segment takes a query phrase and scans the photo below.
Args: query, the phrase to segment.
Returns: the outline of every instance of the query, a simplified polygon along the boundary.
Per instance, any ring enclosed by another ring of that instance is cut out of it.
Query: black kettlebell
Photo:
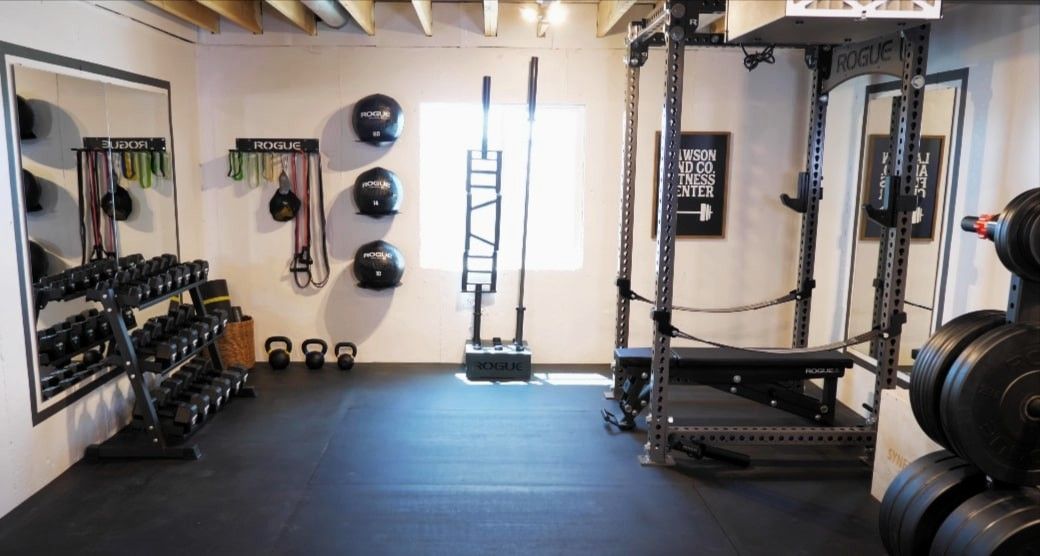
[[[290,362],[290,353],[292,349],[292,343],[287,337],[281,336],[271,336],[265,342],[265,349],[268,355],[268,361],[272,368],[278,370],[286,369]],[[284,344],[284,348],[281,347],[272,349],[272,344],[277,342]]]
[[[357,352],[357,346],[351,342],[341,342],[335,345],[335,353],[337,357],[337,366],[342,370],[348,370],[352,369]],[[350,353],[339,353],[344,348],[350,349]]]
[[[314,338],[305,340],[300,347],[305,352],[305,363],[308,368],[314,370],[320,369],[324,366],[328,345],[324,340]],[[308,345],[318,345],[320,350],[307,351]]]

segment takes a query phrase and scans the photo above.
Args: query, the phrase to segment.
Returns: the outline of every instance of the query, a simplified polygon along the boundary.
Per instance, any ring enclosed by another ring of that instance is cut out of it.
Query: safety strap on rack
[[[831,351],[850,346],[865,343],[884,335],[879,329],[874,329],[846,339],[823,345],[800,348],[752,348],[732,345],[701,338],[687,333],[671,325],[671,313],[667,311],[656,310],[651,314],[656,326],[657,332],[675,338],[686,339],[715,347],[760,353],[813,353]]]
[[[700,308],[674,305],[672,310],[686,312],[723,314],[743,312],[757,310],[811,297],[811,293],[815,286],[815,280],[810,280],[805,283],[801,289],[793,290],[782,296],[767,300],[745,305],[730,307],[708,308]],[[618,278],[616,282],[619,292],[619,296],[631,300],[640,301],[650,304],[654,304],[651,300],[631,290],[631,280]]]

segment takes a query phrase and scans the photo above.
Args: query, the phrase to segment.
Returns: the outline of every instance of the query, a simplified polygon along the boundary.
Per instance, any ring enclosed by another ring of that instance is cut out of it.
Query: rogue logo
[[[302,141],[297,140],[293,141],[254,140],[252,143],[252,148],[260,150],[302,150]]]
[[[822,368],[806,368],[804,373],[808,376],[813,376],[838,374],[840,371],[836,369]]]
[[[364,188],[385,189],[389,189],[389,185],[387,182],[380,180],[370,180],[362,183],[360,188],[366,189]]]
[[[523,369],[521,363],[517,362],[477,362],[476,365],[479,370],[488,370],[511,371],[522,371]]]
[[[143,139],[135,140],[120,140],[102,139],[101,143],[103,149],[130,150],[149,150],[149,145],[148,141]]]
[[[366,119],[375,119],[388,120],[392,117],[390,111],[386,110],[372,110],[368,111],[363,111],[359,113],[359,117]]]
[[[378,252],[367,252],[361,255],[363,259],[370,259],[384,261],[390,260],[391,256],[387,253],[383,252],[376,251]]]
[[[836,53],[835,66],[837,72],[845,73],[858,70],[862,71],[868,68],[892,61],[895,49],[895,39],[888,39],[881,42],[869,44],[855,49]]]

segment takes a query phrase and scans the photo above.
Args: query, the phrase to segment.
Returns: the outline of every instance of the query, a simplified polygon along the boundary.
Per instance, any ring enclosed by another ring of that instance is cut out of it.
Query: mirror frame
[[[166,91],[169,133],[169,152],[175,152],[171,87],[168,81],[78,59],[55,54],[6,42],[0,41],[0,98],[5,104],[3,131],[9,143],[7,151],[11,202],[14,224],[16,267],[19,277],[20,307],[23,322],[32,422],[34,427],[123,373],[122,369],[116,369],[95,377],[64,396],[44,405],[39,398],[39,367],[36,355],[35,303],[31,298],[31,283],[28,278],[27,243],[28,234],[26,217],[24,213],[21,177],[21,147],[13,116],[15,104],[14,93],[11,89],[13,70],[12,57],[30,60],[66,68],[77,72],[149,86]],[[177,256],[180,257],[179,208],[175,163],[170,172],[173,180],[174,228]]]
[[[926,75],[926,85],[952,83],[958,90],[955,106],[956,112],[951,135],[953,142],[947,173],[947,181],[942,216],[945,220],[940,240],[933,308],[929,334],[942,324],[947,285],[947,277],[950,261],[949,239],[955,233],[956,219],[952,217],[956,207],[965,115],[969,71],[967,67]],[[866,145],[865,137],[867,122],[866,115],[872,95],[900,90],[900,81],[894,80],[866,86],[861,114],[862,126],[859,136],[860,148],[855,201],[858,205],[863,194]],[[862,210],[855,210],[845,310],[844,333],[848,334],[850,326],[853,284],[859,230],[864,217]],[[877,373],[877,363],[847,346],[843,351],[854,360],[856,364],[872,372]],[[905,388],[909,386],[909,374],[905,371],[899,371],[898,386]]]

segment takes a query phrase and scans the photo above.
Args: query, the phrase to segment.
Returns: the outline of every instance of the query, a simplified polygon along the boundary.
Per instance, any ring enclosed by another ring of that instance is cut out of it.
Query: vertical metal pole
[[[884,335],[874,352],[877,363],[877,373],[872,407],[875,419],[880,410],[881,392],[885,389],[895,388],[900,344],[899,330],[904,319],[903,306],[912,224],[909,212],[897,212],[895,226],[885,229],[882,238],[886,245],[879,256],[886,262],[878,268],[884,272],[878,275],[882,285],[880,321],[873,324],[879,325]],[[928,52],[929,26],[923,25],[903,31],[901,49],[903,67],[900,109],[898,127],[891,130],[891,141],[894,146],[890,187],[897,187],[899,196],[907,198],[915,195],[914,178],[919,149]]]
[[[626,62],[627,70],[625,93],[625,117],[623,135],[622,171],[619,218],[618,280],[630,281],[632,268],[633,224],[638,121],[638,107],[640,68],[645,58],[631,51]],[[616,305],[615,348],[628,348],[630,321],[630,298],[618,294]],[[613,400],[620,397],[624,378],[613,368],[613,389],[608,394]],[[636,22],[629,26],[629,36],[637,34],[640,27]]]
[[[872,322],[875,326],[882,321],[883,307],[883,283],[881,279],[885,271],[885,267],[888,262],[888,241],[879,241],[879,251],[874,283],[874,299],[872,311]],[[902,110],[902,96],[892,97],[890,113],[890,141],[888,152],[888,159],[883,168],[884,175],[895,175],[893,164],[897,159],[896,143],[891,134],[899,129]],[[884,338],[878,337],[870,342],[870,353],[875,354],[884,342]],[[876,199],[865,199],[866,203],[873,204]]]
[[[473,334],[471,342],[474,347],[480,347],[482,342],[481,337],[481,319],[483,284],[475,284],[473,322]]]
[[[795,348],[807,347],[811,309],[811,292],[807,290],[813,283],[819,214],[819,204],[822,197],[822,165],[823,161],[828,95],[822,93],[821,67],[830,63],[829,54],[823,47],[817,47],[815,52],[816,64],[812,74],[812,83],[807,156],[805,170],[809,183],[806,202],[806,209],[802,216],[799,263],[796,286],[804,295],[796,301],[792,345]]]
[[[524,303],[528,225],[530,186],[531,176],[533,136],[535,121],[538,71],[538,57],[531,57],[529,69],[528,96],[529,127],[528,132],[525,189],[522,233],[521,256],[519,280],[518,304],[516,308],[516,331],[514,341],[515,348],[519,350],[523,348],[523,333],[525,308]]]
[[[655,305],[658,315],[670,315],[672,309],[677,205],[679,178],[677,167],[681,142],[684,61],[686,39],[682,19],[686,15],[685,5],[675,0],[669,0],[664,8],[670,12],[664,30],[666,45],[665,95],[662,118],[662,131],[659,182],[656,263],[656,290]],[[670,335],[658,320],[654,333],[651,364],[652,368],[648,441],[642,463],[647,464],[669,465],[673,463],[668,447],[669,423],[669,408],[665,388],[669,381],[670,363]]]

